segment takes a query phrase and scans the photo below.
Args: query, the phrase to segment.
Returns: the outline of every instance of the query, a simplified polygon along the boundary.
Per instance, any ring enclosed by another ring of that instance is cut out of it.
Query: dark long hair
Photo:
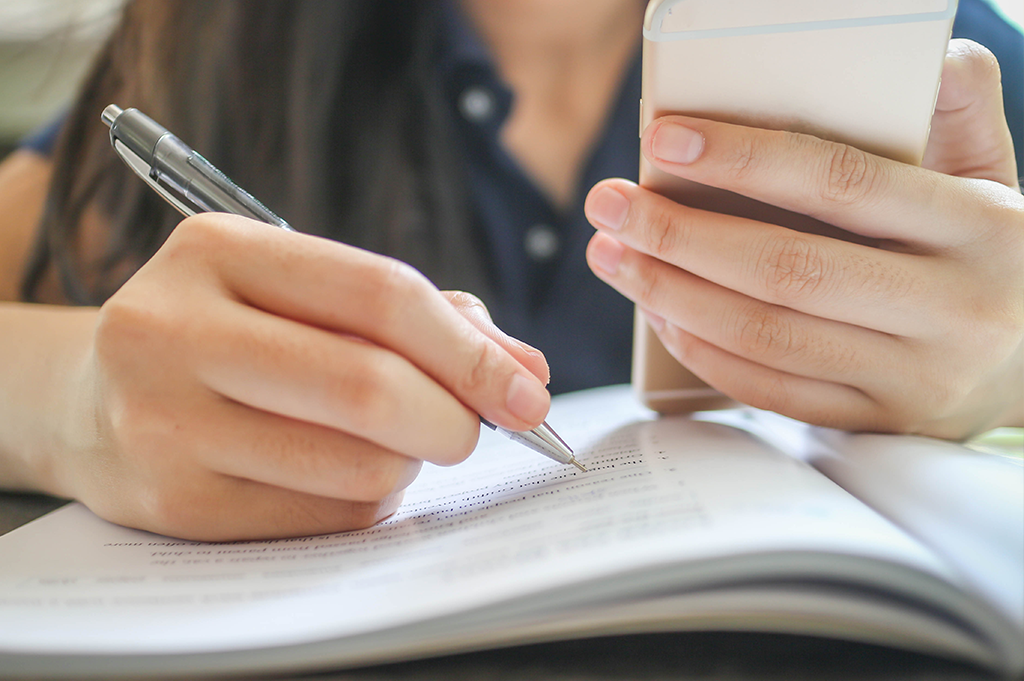
[[[457,151],[451,143],[451,114],[432,65],[438,41],[437,2],[426,0],[136,0],[130,3],[68,114],[54,152],[54,174],[34,250],[23,283],[22,296],[36,300],[42,282],[56,275],[65,299],[76,304],[100,304],[158,249],[181,217],[129,171],[112,152],[99,114],[108,103],[139,108],[169,128],[297,228],[398,257],[421,269],[440,286],[486,292],[485,268],[473,236]],[[104,228],[98,239],[85,228],[94,210]]]

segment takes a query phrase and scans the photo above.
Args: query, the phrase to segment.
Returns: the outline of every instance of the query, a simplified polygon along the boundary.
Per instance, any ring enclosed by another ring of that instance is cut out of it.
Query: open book
[[[1016,461],[922,438],[846,434],[813,428],[750,409],[660,420],[637,404],[625,386],[557,397],[549,420],[574,447],[588,474],[543,458],[487,431],[468,463],[450,469],[426,467],[397,515],[372,529],[337,535],[250,543],[204,544],[175,540],[104,523],[79,505],[70,505],[0,538],[0,670],[9,675],[70,676],[333,668],[520,643],[615,633],[684,630],[743,630],[794,632],[880,643],[973,662],[1010,676],[1024,673],[1024,468]]]

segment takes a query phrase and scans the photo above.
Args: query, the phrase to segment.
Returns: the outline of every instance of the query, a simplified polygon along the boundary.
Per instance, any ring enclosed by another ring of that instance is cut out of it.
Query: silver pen
[[[110,140],[115,151],[134,172],[169,203],[186,216],[204,212],[223,212],[251,218],[294,232],[288,223],[273,213],[174,135],[137,109],[122,110],[119,106],[111,104],[102,111],[101,119],[110,129]],[[558,462],[573,465],[582,471],[588,470],[576,460],[571,449],[546,423],[530,431],[512,431],[496,426],[481,417],[481,423],[513,440]]]

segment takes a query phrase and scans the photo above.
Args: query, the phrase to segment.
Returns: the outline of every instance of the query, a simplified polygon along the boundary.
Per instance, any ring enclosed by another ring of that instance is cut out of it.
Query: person
[[[1020,151],[1020,37],[978,0],[962,0],[958,22],[1005,44],[1006,93],[1015,133],[1008,130],[996,57],[975,42],[954,40],[949,48],[923,168],[906,166],[812,137],[673,116],[656,121],[636,140],[640,0],[282,1],[137,0],[131,3],[74,104],[51,130],[12,155],[0,168],[0,429],[0,480],[5,487],[76,498],[112,522],[191,539],[219,540],[336,532],[371,524],[393,513],[423,461],[451,465],[470,455],[479,432],[479,415],[512,430],[540,424],[554,392],[628,380],[632,302],[640,304],[675,357],[709,384],[746,403],[838,428],[963,438],[997,425],[1024,425],[1024,214],[1012,133]],[[182,220],[112,154],[98,113],[109,103],[138,107],[169,128],[304,233],[289,233],[231,215],[205,214]],[[668,172],[822,218],[850,235],[835,239],[695,212],[618,178],[634,177],[640,151]]]

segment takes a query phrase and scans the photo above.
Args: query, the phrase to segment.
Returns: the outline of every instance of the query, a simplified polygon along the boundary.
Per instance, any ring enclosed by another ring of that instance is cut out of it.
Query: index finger
[[[524,431],[540,425],[547,413],[551,399],[540,380],[496,343],[469,323],[425,277],[406,264],[340,243],[282,230],[229,215],[209,216],[195,227],[203,233],[196,238],[203,257],[218,259],[216,270],[226,288],[250,305],[279,316],[324,329],[362,338],[402,355],[479,415],[510,430]],[[179,239],[186,220],[174,231]]]
[[[876,156],[851,146],[797,133],[759,129],[681,116],[667,116],[653,122],[644,132],[642,143],[643,154],[659,169],[682,178],[737,193],[765,203],[809,216],[848,231],[876,239],[890,239],[919,246],[926,250],[960,246],[976,237],[955,217],[967,217],[963,203],[950,185],[953,178]],[[995,183],[989,183],[993,192],[1001,190]]]
[[[586,214],[595,226],[622,244],[726,288],[761,301],[791,308],[807,314],[902,335],[915,328],[926,328],[931,308],[926,302],[935,295],[934,287],[929,287],[919,260],[892,252],[813,234],[806,234],[768,223],[688,207],[625,180],[604,180],[592,189],[585,203]],[[587,256],[597,257],[609,244],[596,238]],[[654,281],[657,270],[647,271]],[[888,312],[880,317],[879,308]]]
[[[550,380],[550,370],[543,353],[523,342],[508,335],[494,323],[486,307],[480,299],[469,293],[461,291],[441,291],[452,306],[476,328],[494,341],[538,378],[546,386]]]

